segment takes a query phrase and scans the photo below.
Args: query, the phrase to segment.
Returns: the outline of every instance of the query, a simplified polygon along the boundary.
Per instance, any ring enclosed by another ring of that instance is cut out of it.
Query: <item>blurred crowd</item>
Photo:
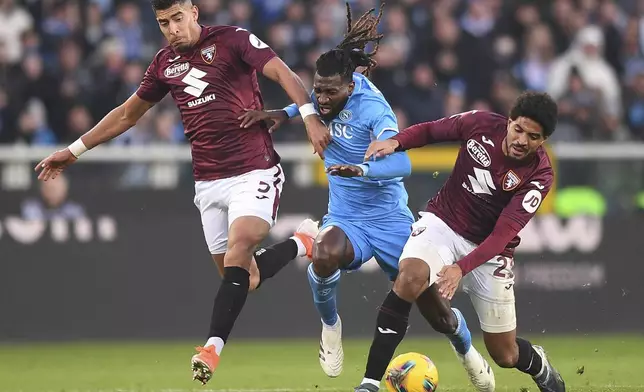
[[[549,91],[559,102],[561,119],[554,140],[644,140],[644,0],[560,0],[542,1],[464,0],[388,0],[380,28],[385,35],[377,54],[378,67],[371,77],[395,109],[401,127],[475,108],[505,112],[522,89]],[[150,60],[164,43],[147,0],[0,0],[0,143],[54,144],[71,142],[135,91]],[[346,12],[343,0],[192,0],[200,7],[202,24],[229,24],[248,28],[269,44],[310,86],[316,56],[339,43],[346,28]],[[177,111],[169,97],[144,117],[135,128],[112,143],[132,144],[155,143],[186,143]],[[280,108],[289,101],[273,82],[261,82],[267,108]],[[296,125],[274,135],[277,140],[304,140],[305,135]],[[354,19],[367,9],[380,6],[377,0],[353,0]]]

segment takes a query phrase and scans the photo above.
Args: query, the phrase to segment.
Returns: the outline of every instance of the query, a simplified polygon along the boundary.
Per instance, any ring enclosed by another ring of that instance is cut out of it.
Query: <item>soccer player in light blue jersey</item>
[[[350,12],[348,8],[349,30],[341,44],[320,56],[316,63],[312,97],[316,110],[331,132],[332,140],[325,151],[324,160],[329,182],[329,196],[328,213],[324,216],[319,231],[315,222],[308,220],[301,225],[296,236],[306,235],[315,240],[308,255],[312,260],[307,271],[315,305],[321,317],[323,325],[319,356],[321,367],[329,377],[339,376],[343,369],[342,327],[336,304],[336,290],[342,271],[356,270],[373,257],[393,282],[398,274],[398,261],[406,241],[411,234],[414,217],[407,206],[408,196],[402,180],[411,173],[411,163],[406,153],[395,153],[383,159],[364,162],[365,153],[371,141],[389,139],[398,133],[397,120],[390,106],[382,94],[366,76],[375,64],[373,53],[366,53],[364,49],[368,42],[378,42],[382,37],[375,30],[382,14],[373,15],[371,10],[366,13],[352,26]],[[471,343],[471,336],[463,317],[457,309],[451,309],[432,286],[417,301],[418,309],[436,330],[447,335],[460,358],[476,352]],[[298,108],[293,104],[281,110],[269,111],[250,111],[242,116],[243,126],[259,121],[273,121],[272,131],[284,121],[298,115]],[[493,377],[485,360],[477,354],[474,363],[464,363],[474,384],[489,385],[489,381],[480,381],[471,377]],[[396,333],[392,328],[377,328],[376,334]],[[377,388],[381,380],[366,380]],[[364,67],[364,74],[355,72],[358,67]]]

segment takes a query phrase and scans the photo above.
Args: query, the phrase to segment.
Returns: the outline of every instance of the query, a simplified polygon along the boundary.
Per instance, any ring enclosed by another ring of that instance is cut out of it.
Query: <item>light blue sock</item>
[[[336,303],[336,288],[342,272],[339,270],[332,274],[331,276],[324,278],[317,276],[313,269],[313,264],[311,263],[308,267],[307,272],[308,280],[312,290],[314,302],[317,309],[323,321],[326,325],[333,326],[337,321],[338,317]]]
[[[452,308],[452,311],[456,317],[458,324],[455,333],[446,335],[459,354],[464,355],[468,352],[472,344],[471,334],[467,326],[467,324],[461,312],[457,308]]]

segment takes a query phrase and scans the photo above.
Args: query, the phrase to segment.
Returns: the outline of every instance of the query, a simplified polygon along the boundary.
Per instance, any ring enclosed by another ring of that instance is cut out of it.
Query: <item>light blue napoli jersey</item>
[[[353,73],[355,88],[344,109],[332,120],[326,124],[330,130],[332,140],[325,151],[325,168],[337,164],[350,164],[357,165],[363,163],[366,150],[371,142],[385,135],[391,136],[398,132],[397,120],[393,111],[383,95],[368,78],[361,74]],[[333,216],[353,220],[371,220],[397,214],[412,215],[407,206],[408,196],[401,177],[386,179],[373,179],[366,177],[345,178],[337,176],[328,176],[329,184],[329,200],[328,213]],[[311,100],[316,103],[315,96]]]

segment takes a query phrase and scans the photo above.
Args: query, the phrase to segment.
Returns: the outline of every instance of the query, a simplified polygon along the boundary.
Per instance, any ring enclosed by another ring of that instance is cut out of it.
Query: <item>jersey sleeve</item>
[[[520,225],[520,228],[523,228],[535,214],[542,202],[548,194],[554,180],[553,170],[549,167],[540,171],[521,187],[515,194],[506,207],[505,207],[500,215],[511,219]]]
[[[136,92],[138,97],[145,101],[154,103],[158,102],[165,97],[165,96],[169,91],[169,87],[159,79],[158,60],[159,56],[158,53],[148,67],[140,84]]]
[[[294,103],[291,104],[283,108],[282,110],[286,112],[287,116],[290,118],[296,117],[300,115],[298,106]],[[311,100],[312,101],[316,110],[317,112],[317,106],[313,91],[310,95]]]
[[[457,114],[434,121],[421,123],[409,127],[405,129],[398,135],[393,138],[398,141],[400,145],[399,150],[406,150],[440,142],[461,141],[467,139],[474,128],[473,126],[481,115],[485,113],[474,110]]]
[[[381,109],[379,110],[374,110],[374,113],[379,113],[373,120],[370,126],[373,135],[375,139],[380,139],[384,136],[388,134],[393,136],[399,132],[397,120],[395,115],[392,109],[380,103]]]
[[[272,59],[278,55],[265,43],[256,36],[247,30],[242,28],[236,28],[231,32],[232,44],[233,47],[244,63],[248,64],[258,72],[262,72],[265,65]]]

